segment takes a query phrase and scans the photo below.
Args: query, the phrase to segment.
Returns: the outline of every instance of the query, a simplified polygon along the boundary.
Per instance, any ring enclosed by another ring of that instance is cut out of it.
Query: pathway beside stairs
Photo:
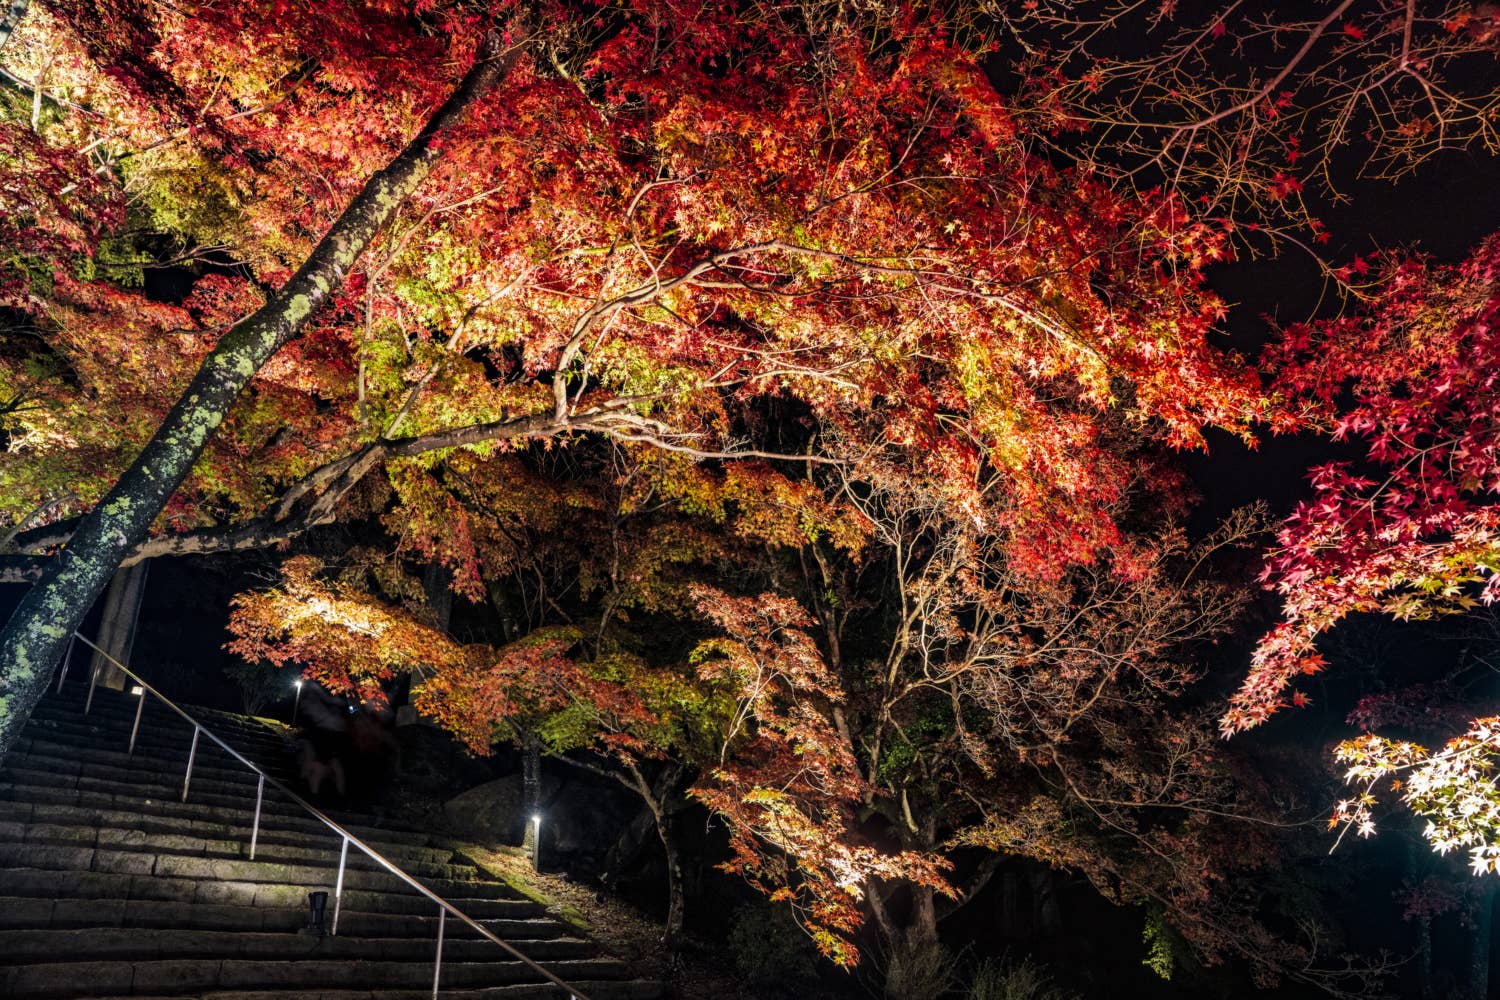
[[[257,778],[204,737],[199,744],[187,803],[179,801],[192,729],[155,700],[147,704],[134,754],[126,755],[136,698],[99,688],[88,716],[83,714],[87,684],[75,681],[42,702],[15,748],[0,761],[0,998],[150,997],[255,1000],[295,996],[304,1000],[401,1000],[430,997],[438,922],[435,906],[351,846],[337,937],[298,934],[308,921],[307,892],[333,889],[341,839],[299,808],[267,788],[255,861],[247,860]],[[501,883],[489,880],[426,832],[390,826],[366,814],[339,812],[332,817],[434,891],[595,1000],[653,1000],[663,995],[660,983],[631,979],[628,968]],[[553,998],[567,995],[456,920],[446,921],[440,996],[447,998]],[[251,719],[188,707],[190,714],[291,788],[281,736]]]

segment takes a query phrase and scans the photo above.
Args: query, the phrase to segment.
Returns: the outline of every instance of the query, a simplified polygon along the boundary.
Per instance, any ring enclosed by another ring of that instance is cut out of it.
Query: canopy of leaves
[[[1499,597],[1500,441],[1494,430],[1500,421],[1500,241],[1490,240],[1458,269],[1434,269],[1409,261],[1395,266],[1370,313],[1289,329],[1273,353],[1280,386],[1315,418],[1329,423],[1336,438],[1358,440],[1366,447],[1367,468],[1337,462],[1313,470],[1314,498],[1299,505],[1283,526],[1262,577],[1284,600],[1283,620],[1259,642],[1250,674],[1221,724],[1227,733],[1251,727],[1275,712],[1297,677],[1324,667],[1315,639],[1352,612],[1374,612],[1409,618],[1467,611]]]

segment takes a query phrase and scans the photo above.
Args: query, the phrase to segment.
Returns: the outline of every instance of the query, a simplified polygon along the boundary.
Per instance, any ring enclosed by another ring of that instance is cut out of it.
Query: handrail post
[[[59,674],[57,688],[57,693],[61,694],[64,681],[67,675],[71,661],[71,657],[76,641],[76,632],[70,638],[66,653]]]
[[[91,671],[89,687],[83,714],[87,715],[90,711],[97,681],[97,676],[99,672],[99,664],[95,663]]]
[[[440,914],[437,935],[432,993],[433,1000],[437,1000],[439,993],[439,987],[446,915],[447,907],[440,906],[439,910]]]
[[[195,724],[193,738],[182,788],[181,801],[186,802],[200,734],[202,728]]]
[[[336,936],[337,932],[346,862],[349,844],[349,837],[345,836],[342,843],[339,866],[336,884],[334,902],[334,909],[331,928],[331,936]]]
[[[147,698],[147,695],[143,688],[138,686],[136,690],[140,692],[137,712],[136,712],[130,738],[127,756],[133,756],[133,751],[136,744],[137,737],[144,706]]]
[[[440,984],[441,940],[447,912],[451,912],[483,939],[490,941],[574,1000],[589,1000],[588,996],[496,935],[493,931],[438,895],[274,777],[268,776],[260,767],[209,729],[207,736],[229,756],[258,776],[257,805],[251,840],[251,858],[256,848],[264,787],[267,783],[326,827],[342,837],[342,842],[331,933],[336,935],[349,845],[351,841],[368,857],[402,882],[440,907],[440,941],[434,969],[434,997]],[[93,650],[99,660],[112,664],[140,686],[143,700],[148,694],[157,697],[167,710],[194,727],[193,739],[183,783],[182,800],[187,800],[199,739],[204,731],[202,723],[156,689],[129,668],[85,636],[74,631],[68,653],[70,658],[74,639],[80,641]],[[97,679],[96,670],[90,682],[88,709]]]
[[[258,837],[258,831],[262,808],[263,795],[265,784],[265,776],[262,772],[259,777],[255,810],[249,849],[249,860],[254,860]]]

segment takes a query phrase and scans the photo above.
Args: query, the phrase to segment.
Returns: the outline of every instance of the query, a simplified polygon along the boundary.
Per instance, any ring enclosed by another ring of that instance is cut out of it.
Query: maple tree
[[[1279,384],[1338,438],[1362,441],[1369,466],[1362,470],[1349,462],[1329,463],[1312,471],[1313,498],[1298,505],[1279,532],[1263,578],[1284,597],[1283,620],[1258,644],[1251,673],[1223,720],[1226,733],[1241,730],[1262,721],[1278,709],[1298,676],[1319,671],[1325,664],[1315,647],[1317,637],[1351,614],[1363,612],[1414,618],[1468,611],[1499,596],[1494,538],[1500,512],[1492,496],[1500,486],[1500,456],[1493,430],[1500,403],[1500,380],[1496,367],[1500,240],[1490,239],[1458,269],[1433,269],[1414,259],[1393,263],[1370,312],[1288,329],[1271,353]]]
[[[711,808],[731,832],[731,854],[724,866],[792,907],[826,953],[842,962],[856,959],[853,940],[870,906],[892,947],[935,943],[939,899],[973,895],[994,867],[950,885],[946,853],[973,845],[1085,872],[1114,900],[1157,903],[1201,956],[1254,953],[1269,975],[1305,959],[1211,902],[1210,884],[1252,861],[1240,822],[1253,816],[1216,764],[1213,734],[1190,712],[1163,716],[1163,703],[1197,677],[1187,652],[1228,627],[1240,597],[1187,568],[1208,558],[1209,549],[1190,553],[1178,532],[1121,548],[1118,561],[1047,582],[1014,565],[1009,537],[952,517],[940,492],[925,493],[925,519],[887,493],[825,512],[826,524],[861,528],[808,535],[776,524],[804,522],[817,505],[766,503],[734,487],[735,509],[717,539],[695,533],[717,475],[698,470],[691,514],[678,501],[652,514],[616,500],[644,525],[615,527],[607,554],[587,545],[550,557],[570,562],[583,590],[556,595],[572,608],[569,626],[544,625],[506,647],[460,646],[420,623],[423,595],[408,583],[406,608],[370,597],[367,587],[400,593],[400,580],[368,581],[368,563],[355,558],[335,582],[317,584],[310,562],[292,560],[277,588],[241,595],[231,625],[246,658],[296,662],[333,688],[375,695],[373,684],[420,663],[416,705],[481,753],[523,721],[555,752],[631,786],[650,807],[668,857],[668,939],[682,926],[682,897],[669,819],[684,792]],[[733,549],[769,544],[778,561],[808,559],[834,575],[814,588],[825,605],[820,622],[784,596],[738,597],[691,583]],[[902,591],[912,600],[893,632],[879,604],[847,588],[850,576],[894,558]],[[684,661],[662,661],[661,626],[628,621],[640,614],[708,620],[722,636],[697,640]],[[868,644],[846,633],[857,630],[891,635],[886,665],[868,662]],[[894,892],[914,893],[919,902],[905,931],[890,912]],[[1243,545],[1253,534],[1253,520],[1240,520],[1208,547]],[[514,537],[556,507],[543,505],[505,528]],[[647,494],[640,468],[631,468],[620,497]],[[615,562],[660,567],[652,574],[604,572]]]
[[[1261,975],[1317,978],[1314,954],[1278,937],[1215,890],[1220,879],[1239,877],[1242,893],[1280,850],[1269,819],[1218,744],[1208,718],[1183,698],[1200,676],[1205,652],[1232,628],[1245,594],[1216,580],[1211,566],[1257,540],[1257,514],[1244,512],[1196,547],[1170,524],[1174,483],[1152,459],[1152,448],[1117,440],[1112,450],[1122,485],[1154,482],[1165,492],[1122,496],[1117,514],[1133,527],[1112,540],[1106,557],[1040,575],[1010,531],[1025,536],[1025,522],[1008,529],[998,469],[982,493],[996,505],[975,521],[953,513],[935,483],[923,486],[893,467],[888,477],[858,484],[845,497],[870,519],[872,544],[854,555],[806,542],[797,555],[809,605],[816,608],[825,648],[847,694],[831,714],[854,747],[862,781],[860,823],[867,835],[940,859],[971,846],[995,853],[953,874],[950,889],[895,879],[869,887],[870,909],[889,953],[919,953],[938,944],[938,923],[984,888],[1004,858],[1026,858],[1086,876],[1105,897],[1121,904],[1148,906],[1172,928],[1183,949],[1203,961],[1243,958]]]
[[[1330,463],[1312,472],[1313,497],[1299,505],[1282,527],[1262,578],[1283,597],[1282,621],[1260,640],[1249,675],[1221,723],[1227,733],[1257,725],[1287,703],[1307,704],[1296,681],[1326,668],[1317,641],[1354,614],[1379,614],[1407,620],[1478,614],[1497,597],[1500,460],[1495,433],[1500,401],[1496,354],[1500,315],[1500,240],[1491,238],[1458,267],[1440,269],[1412,259],[1364,264],[1378,293],[1368,312],[1288,330],[1272,352],[1281,386],[1337,437],[1362,444],[1364,463]],[[1355,792],[1335,805],[1328,827],[1368,837],[1375,832],[1379,794],[1391,791],[1422,823],[1421,834],[1439,855],[1462,849],[1475,875],[1496,871],[1500,848],[1494,769],[1500,737],[1494,717],[1463,718],[1480,710],[1472,701],[1413,688],[1392,696],[1367,698],[1348,720],[1367,732],[1339,744],[1334,753]],[[1409,735],[1443,741],[1432,750]],[[1376,729],[1405,731],[1406,737],[1378,736]]]
[[[292,545],[333,520],[380,527],[395,554],[352,556],[333,584],[316,563],[289,561],[282,585],[237,606],[244,655],[299,663],[336,688],[372,693],[395,669],[427,671],[422,704],[476,748],[526,729],[558,753],[593,748],[651,805],[670,858],[665,802],[682,790],[647,773],[665,760],[700,774],[695,793],[731,826],[734,868],[795,903],[826,949],[845,960],[865,902],[889,940],[932,941],[944,891],[969,899],[993,867],[949,885],[941,855],[961,842],[1082,869],[1112,898],[1158,904],[1203,953],[1274,954],[1209,900],[1242,843],[1215,824],[1241,814],[1198,717],[1163,709],[1196,677],[1200,645],[1223,631],[1235,600],[1195,572],[1184,539],[1142,507],[1177,509],[1182,490],[1144,452],[1200,443],[1204,425],[1291,424],[1242,364],[1209,341],[1226,306],[1203,287],[1202,268],[1229,255],[1237,220],[1294,208],[1308,162],[1325,166],[1350,127],[1337,109],[1388,96],[1375,144],[1410,153],[1494,136],[1482,95],[1433,106],[1436,137],[1403,89],[1440,84],[1442,67],[1491,50],[1485,18],[1342,0],[1314,20],[1278,24],[1219,16],[1148,60],[1105,59],[1094,43],[1148,7],[1025,3],[987,23],[973,9],[743,3],[481,4],[443,0],[346,5],[37,2],[9,42],[0,152],[4,346],[0,580],[38,582],[0,640],[0,749],[12,741],[68,636],[117,565],[155,556]],[[402,561],[438,565],[459,597],[490,601],[529,633],[515,642],[459,645],[435,625]],[[1275,45],[1298,38],[1284,72],[1235,80],[1204,72],[1212,45]],[[719,633],[692,657],[654,656],[632,619],[710,620]],[[983,72],[1001,25],[1025,48],[1019,95],[1002,99]],[[166,303],[139,288],[147,269],[170,263],[192,274],[192,290]],[[1258,662],[1259,691],[1308,664],[1301,648]],[[1235,705],[1238,726],[1269,705],[1252,694]],[[955,794],[972,783],[994,797],[989,807]],[[1397,68],[1378,84],[1349,66]],[[1312,609],[1287,636],[1325,627]],[[913,900],[907,928],[888,904]]]
[[[800,399],[820,431],[900,441],[926,469],[963,471],[986,441],[1002,442],[1019,489],[1055,493],[1057,466],[1069,468],[1068,498],[1089,521],[1088,418],[1128,379],[1135,411],[1190,443],[1204,420],[1240,421],[1256,409],[1254,387],[1204,343],[1218,307],[1193,270],[1219,238],[1186,218],[1171,197],[1122,198],[1084,174],[1056,170],[1028,155],[972,52],[934,14],[900,11],[849,24],[832,8],[795,12],[631,6],[597,24],[564,8],[543,12],[553,31],[545,46],[505,45],[468,7],[360,5],[331,26],[324,13],[273,16],[260,8],[149,8],[101,28],[83,8],[57,2],[37,38],[78,51],[77,78],[148,152],[116,166],[163,222],[234,249],[235,269],[205,277],[169,323],[181,333],[148,399],[117,389],[128,368],[49,386],[59,397],[40,414],[14,414],[12,477],[37,486],[8,497],[15,522],[43,522],[13,538],[15,580],[46,573],[6,632],[9,692],[26,693],[4,721],[8,734],[89,597],[122,559],[273,544],[333,518],[371,514],[382,500],[370,477],[381,468],[397,495],[431,482],[422,471],[460,448],[595,434],[726,460],[782,452],[745,445],[757,399]],[[88,343],[94,357],[134,357],[143,327],[127,293],[53,268],[44,360],[71,362],[69,303],[108,301]],[[113,437],[116,461],[82,463],[92,398],[128,404]],[[480,58],[463,84],[425,71],[446,51],[462,67],[481,38],[505,59]],[[111,144],[115,136],[75,115],[56,139]],[[357,250],[393,224],[376,255],[340,290]],[[1079,402],[1064,424],[1052,417],[1060,391]],[[216,375],[247,337],[261,346]],[[821,461],[815,432],[793,449]],[[200,361],[214,392],[187,377]],[[211,460],[196,461],[221,418]],[[505,100],[480,97],[502,75]],[[40,560],[65,539],[69,560]],[[404,133],[430,123],[397,159]],[[297,266],[302,279],[269,294]],[[397,174],[400,192],[377,194]]]

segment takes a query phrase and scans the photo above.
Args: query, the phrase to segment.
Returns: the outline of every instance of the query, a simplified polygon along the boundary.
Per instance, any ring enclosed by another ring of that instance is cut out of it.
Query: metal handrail
[[[252,762],[94,642],[75,631],[71,639],[84,643],[143,688],[131,736],[132,753],[146,695],[152,695],[194,727],[193,743],[183,784],[182,801],[186,801],[200,732],[259,777],[254,824],[252,830],[249,859],[253,861],[265,786],[269,784],[323,824],[343,838],[335,894],[331,935],[336,936],[346,860],[351,843],[393,875],[439,906],[439,921],[432,996],[438,998],[445,920],[450,913],[551,983],[569,992],[571,1000],[591,1000],[588,996],[537,963],[446,900],[429,889],[323,812]],[[71,641],[58,681],[59,692],[71,659],[72,645]],[[91,703],[98,670],[91,671],[87,706]]]

